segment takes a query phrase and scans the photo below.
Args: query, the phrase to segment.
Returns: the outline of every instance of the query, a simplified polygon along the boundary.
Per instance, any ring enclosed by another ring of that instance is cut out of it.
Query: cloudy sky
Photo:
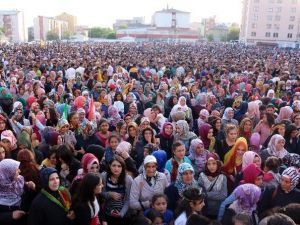
[[[81,25],[111,27],[116,19],[130,19],[135,16],[144,16],[146,21],[150,23],[152,14],[157,11],[167,7],[167,3],[171,9],[171,7],[179,10],[191,12],[191,22],[197,21],[201,21],[201,19],[215,15],[217,16],[217,21],[229,23],[234,22],[240,23],[241,17],[242,0],[104,0],[24,0],[0,0],[0,10],[7,10],[16,9],[24,12],[26,26],[33,26],[33,18],[39,15],[47,16],[51,17],[59,14],[62,12],[66,12],[77,16],[78,24]]]

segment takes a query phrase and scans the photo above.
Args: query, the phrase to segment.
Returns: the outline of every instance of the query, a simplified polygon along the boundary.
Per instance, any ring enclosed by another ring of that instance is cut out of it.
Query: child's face
[[[148,156],[149,154],[150,156],[150,152],[148,148],[144,148],[144,157]]]
[[[166,211],[167,207],[167,202],[165,198],[161,197],[159,198],[154,202],[153,207],[155,210],[162,214]]]
[[[111,138],[110,142],[109,143],[112,149],[115,150],[117,147],[119,143],[117,138]]]
[[[161,217],[156,217],[153,222],[152,225],[163,225],[163,221]]]
[[[207,166],[208,170],[212,173],[215,173],[217,170],[218,166],[217,165],[217,161],[215,160],[208,160],[207,162]]]
[[[196,154],[198,154],[198,155],[203,153],[204,147],[204,145],[203,144],[199,144],[196,148]]]

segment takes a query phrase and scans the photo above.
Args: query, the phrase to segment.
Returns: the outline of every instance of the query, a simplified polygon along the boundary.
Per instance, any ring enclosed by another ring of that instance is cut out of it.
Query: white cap
[[[157,165],[157,160],[156,159],[153,155],[149,155],[145,157],[144,161],[144,165],[148,164],[149,163],[156,163]]]

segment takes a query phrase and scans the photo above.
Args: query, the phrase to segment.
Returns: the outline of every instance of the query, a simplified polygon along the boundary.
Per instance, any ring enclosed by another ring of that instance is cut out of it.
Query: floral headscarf
[[[288,154],[287,150],[283,148],[279,152],[276,148],[277,143],[282,140],[284,140],[285,142],[285,140],[282,136],[278,134],[274,134],[271,138],[269,143],[268,146],[267,150],[270,155],[275,156],[281,159],[286,155]]]
[[[16,172],[19,167],[20,164],[21,163],[12,159],[3,159],[0,163],[0,205],[9,206],[19,206],[21,202],[21,196],[23,192],[24,182],[24,178],[20,175],[15,179]]]
[[[180,120],[176,122],[176,125],[179,126],[180,132],[180,134],[176,134],[175,137],[176,139],[181,140],[189,140],[194,137],[196,137],[196,135],[192,132],[189,131],[189,127],[188,123],[184,120]]]
[[[175,187],[177,187],[179,195],[182,196],[183,191],[187,188],[199,187],[199,186],[194,178],[191,184],[184,184],[183,181],[183,173],[187,171],[192,171],[194,177],[194,168],[188,163],[183,163],[179,165],[178,170],[177,177],[175,183]]]

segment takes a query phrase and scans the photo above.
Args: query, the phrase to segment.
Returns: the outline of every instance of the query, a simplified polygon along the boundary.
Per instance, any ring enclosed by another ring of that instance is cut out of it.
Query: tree
[[[90,29],[89,28],[88,37],[93,38],[107,38],[111,39],[115,38],[116,33],[110,28],[103,28],[99,27],[95,27]]]
[[[232,25],[229,29],[229,31],[227,37],[227,41],[236,40],[240,39],[239,38],[240,29],[237,27],[232,27]]]
[[[107,39],[116,39],[116,32],[112,32],[107,35]]]
[[[70,39],[71,35],[71,32],[69,31],[64,31],[62,35],[62,39]]]
[[[213,34],[209,34],[207,37],[208,41],[211,42],[215,39],[214,38]]]
[[[59,35],[54,31],[48,31],[46,37],[46,39],[50,41],[53,40],[58,40],[59,39]]]

